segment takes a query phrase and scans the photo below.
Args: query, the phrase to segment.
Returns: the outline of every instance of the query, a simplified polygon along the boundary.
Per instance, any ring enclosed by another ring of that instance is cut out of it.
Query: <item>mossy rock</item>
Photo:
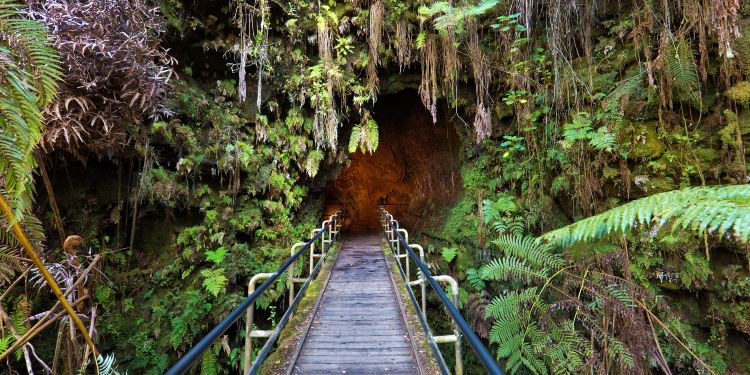
[[[642,186],[642,188],[650,193],[656,193],[670,191],[675,189],[675,185],[673,180],[668,177],[655,177],[646,182]]]
[[[666,147],[658,135],[657,126],[658,128],[658,121],[646,121],[648,122],[635,123],[635,138],[633,141],[631,154],[637,157],[648,159],[656,159],[663,153]]]
[[[618,51],[614,58],[613,67],[621,71],[625,70],[629,65],[637,60],[637,55],[636,51],[632,48],[625,48]]]
[[[745,18],[740,21],[740,26],[743,36],[735,40],[733,47],[735,55],[739,62],[740,69],[744,75],[750,75],[750,32],[750,19]],[[750,3],[746,2],[743,5],[743,11],[750,8]]]
[[[665,281],[658,283],[658,286],[663,289],[676,291],[681,289],[683,288],[679,285],[673,282],[669,281]]]
[[[380,92],[384,95],[386,94],[397,93],[408,89],[417,90],[421,79],[421,76],[417,74],[391,74],[381,80],[380,87]]]
[[[717,150],[709,148],[697,147],[695,153],[699,160],[703,163],[712,163],[720,158],[719,152]]]

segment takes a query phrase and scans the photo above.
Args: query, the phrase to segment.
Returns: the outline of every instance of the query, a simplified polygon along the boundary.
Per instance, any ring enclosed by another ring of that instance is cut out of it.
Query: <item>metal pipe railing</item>
[[[336,237],[334,234],[329,240],[328,246],[322,249],[322,254],[319,261],[311,271],[309,276],[305,279],[303,284],[298,293],[274,329],[269,331],[259,330],[251,330],[246,337],[246,342],[251,341],[253,337],[269,337],[250,367],[250,362],[245,362],[245,369],[244,373],[249,374],[256,374],[278,338],[281,332],[292,315],[295,308],[299,303],[303,297],[308,287],[321,268],[328,250],[333,246]],[[251,350],[250,353],[246,352],[245,357],[251,357]],[[294,280],[290,280],[290,288],[293,286]],[[259,334],[254,335],[255,331]],[[252,344],[250,348],[252,351]]]
[[[320,231],[307,241],[301,249],[295,253],[274,272],[266,275],[257,275],[253,278],[256,283],[261,278],[268,276],[266,280],[246,298],[186,353],[171,367],[165,373],[165,375],[179,375],[184,373],[191,369],[194,364],[201,358],[202,354],[234,324],[241,318],[244,312],[254,305],[255,301],[276,281],[278,277],[282,274],[304,253],[311,247],[313,243],[319,239],[325,241],[325,235],[330,229],[330,225],[327,227],[324,221]],[[302,296],[312,278],[311,275],[300,290],[298,297]],[[285,324],[294,306],[290,306],[283,318]],[[326,221],[336,220],[341,213],[340,211],[330,217],[332,218]],[[322,243],[328,242],[332,244],[334,238],[329,235],[329,240]],[[294,299],[295,305],[302,298]],[[246,333],[250,337],[250,331]],[[319,262],[317,269],[322,262]],[[325,246],[321,247],[327,250]]]
[[[504,374],[499,365],[460,313],[457,307],[457,283],[453,290],[454,298],[453,303],[442,289],[436,278],[449,282],[453,288],[454,278],[452,283],[447,278],[432,276],[424,262],[416,254],[408,243],[400,233],[398,223],[386,210],[381,207],[380,212],[382,224],[392,250],[394,249],[390,238],[394,237],[402,245],[408,255],[416,264],[421,273],[420,277],[427,281],[436,293],[454,322],[454,331],[457,343],[456,356],[457,365],[456,372],[460,371],[459,364],[461,354],[459,345],[461,336],[465,337],[471,347],[489,374],[500,375]],[[420,310],[411,288],[410,282],[406,278],[406,283],[413,303],[418,312]],[[447,337],[433,337],[429,331],[429,327],[425,327],[425,323],[423,325],[430,337],[431,344],[437,340],[447,339]],[[425,318],[418,314],[422,322],[426,322]],[[400,266],[399,262],[402,277],[406,276]],[[436,356],[440,356],[438,349]]]

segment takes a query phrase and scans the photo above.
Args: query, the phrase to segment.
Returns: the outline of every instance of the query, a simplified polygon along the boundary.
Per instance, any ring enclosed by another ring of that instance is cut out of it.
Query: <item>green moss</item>
[[[322,266],[318,275],[310,284],[294,313],[280,334],[277,345],[277,349],[272,352],[263,363],[259,373],[267,375],[276,374],[283,374],[289,365],[291,360],[294,356],[300,344],[300,334],[306,331],[315,312],[315,306],[327,282],[328,278],[338,256],[339,245],[335,245],[330,251],[325,262]]]
[[[747,108],[750,103],[750,81],[741,81],[733,86],[724,93],[730,99]]]
[[[478,246],[478,217],[475,211],[476,205],[475,200],[464,195],[459,202],[448,211],[442,233],[442,237],[447,239],[452,242],[467,244]]]
[[[648,121],[646,122],[634,123],[636,129],[633,140],[631,154],[634,156],[649,159],[654,159],[659,157],[664,151],[666,147],[663,141],[659,137],[657,129],[659,125],[658,121]]]

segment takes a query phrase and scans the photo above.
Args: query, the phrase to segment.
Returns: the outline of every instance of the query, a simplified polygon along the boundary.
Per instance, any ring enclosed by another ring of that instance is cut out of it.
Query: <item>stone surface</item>
[[[396,95],[390,95],[379,98],[374,110],[374,116],[379,125],[380,145],[374,154],[358,152],[350,155],[351,162],[326,189],[327,203],[332,204],[348,204],[353,220],[351,230],[356,231],[378,229],[377,208],[379,204],[390,205],[386,208],[396,216],[403,226],[412,229],[420,227],[421,223],[440,208],[450,206],[456,199],[461,190],[460,163],[460,141],[444,107],[439,110],[437,123],[433,124],[431,114],[424,108],[415,91],[406,91]]]

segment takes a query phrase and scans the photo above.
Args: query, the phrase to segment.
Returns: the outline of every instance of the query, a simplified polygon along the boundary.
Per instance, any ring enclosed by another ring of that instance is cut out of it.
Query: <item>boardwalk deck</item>
[[[329,280],[320,303],[293,369],[293,374],[418,374],[419,370],[412,346],[390,277],[388,267],[380,246],[380,237],[376,234],[360,234],[347,237]]]

